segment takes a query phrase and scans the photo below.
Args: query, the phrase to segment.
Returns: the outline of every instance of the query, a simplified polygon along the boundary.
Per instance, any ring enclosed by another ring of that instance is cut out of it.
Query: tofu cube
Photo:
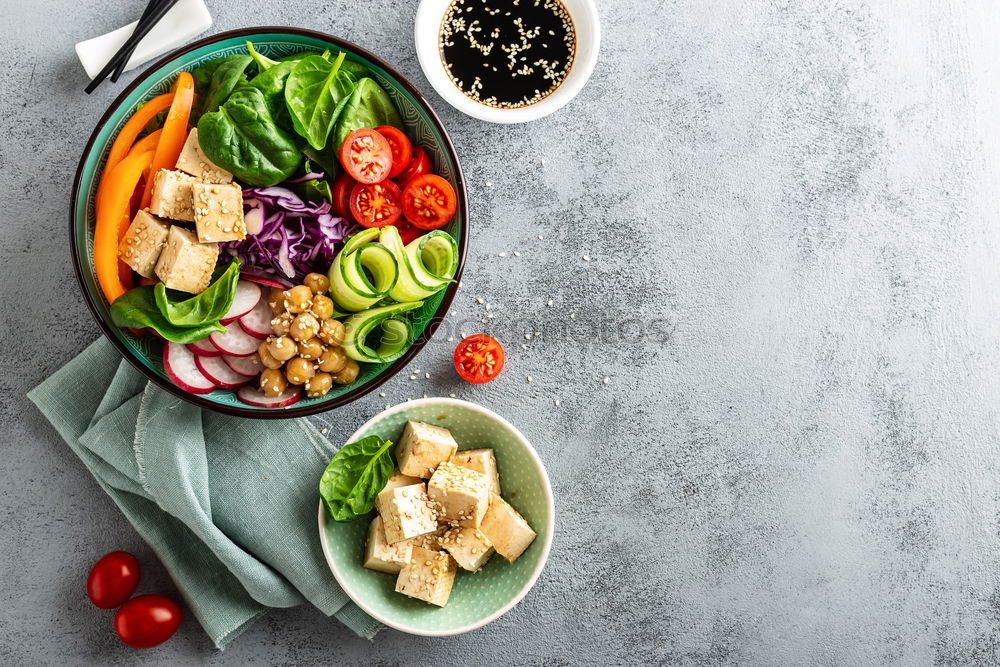
[[[501,496],[501,489],[497,464],[493,449],[476,449],[459,451],[451,457],[451,463],[480,472],[486,475],[489,480],[491,493]]]
[[[383,520],[384,529],[387,541],[390,544],[436,531],[438,527],[437,518],[429,503],[427,494],[423,483],[389,489],[384,489],[375,500]]]
[[[487,510],[490,500],[489,479],[482,473],[447,462],[439,465],[427,485],[427,494],[434,508],[442,519],[461,522],[466,525],[479,526]]]
[[[216,243],[200,244],[193,232],[178,226],[172,226],[169,231],[166,244],[156,264],[155,273],[167,288],[195,294],[202,292],[209,286],[219,254],[219,247]]]
[[[390,544],[386,540],[382,516],[376,516],[369,525],[368,535],[363,566],[365,568],[392,574],[398,573],[409,561],[412,545],[408,540]]]
[[[474,572],[482,568],[494,553],[494,548],[488,538],[477,528],[470,526],[455,525],[447,530],[439,539],[440,546],[450,554],[462,569]]]
[[[246,228],[244,220],[242,190],[238,184],[215,184],[196,182],[192,186],[192,194],[194,201],[194,218],[199,240],[203,243],[242,240],[246,238]]]
[[[170,225],[147,211],[142,209],[136,215],[121,241],[118,253],[119,258],[139,274],[147,278],[152,278],[155,274],[155,267],[168,238]]]
[[[400,593],[442,607],[446,605],[452,589],[457,569],[457,564],[448,553],[415,546],[412,550],[409,562],[399,573],[395,590]]]
[[[397,468],[388,481],[384,489],[389,489],[416,484],[424,484],[423,480],[417,477],[403,475]]]
[[[162,169],[155,174],[153,181],[152,196],[149,209],[154,215],[175,220],[194,221],[193,191],[192,186],[197,180],[190,176],[181,172]]]
[[[406,425],[400,441],[396,449],[396,457],[402,474],[424,478],[430,478],[439,464],[449,460],[457,450],[457,443],[449,431],[443,428],[424,423],[409,421]]]
[[[510,505],[498,496],[492,495],[489,508],[480,526],[480,530],[492,544],[497,553],[510,562],[514,562],[527,548],[536,537],[536,533],[522,516]]]
[[[198,128],[192,128],[175,165],[175,169],[182,171],[196,178],[211,183],[230,183],[233,177],[231,173],[216,165],[207,158],[201,148],[198,139]]]

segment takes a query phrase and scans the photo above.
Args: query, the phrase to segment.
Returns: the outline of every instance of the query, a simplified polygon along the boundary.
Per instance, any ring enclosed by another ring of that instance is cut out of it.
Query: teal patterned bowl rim
[[[441,121],[426,99],[411,82],[390,65],[369,51],[351,42],[322,32],[282,26],[263,26],[223,32],[192,43],[169,54],[147,68],[112,102],[97,124],[83,151],[72,187],[69,217],[70,246],[76,277],[88,307],[103,332],[123,357],[151,381],[177,397],[206,409],[241,417],[282,419],[312,415],[345,405],[369,393],[403,369],[427,344],[448,312],[458,287],[466,261],[469,211],[466,184],[455,148]],[[378,365],[365,364],[357,382],[344,388],[337,388],[324,398],[304,398],[289,408],[260,408],[241,404],[232,390],[218,390],[202,395],[191,394],[174,385],[163,372],[159,346],[150,346],[151,337],[140,338],[111,324],[107,303],[96,284],[92,258],[93,193],[100,170],[114,137],[136,104],[167,90],[166,77],[191,68],[223,49],[236,52],[247,39],[268,39],[261,50],[267,55],[272,53],[269,43],[299,51],[330,45],[366,65],[402,109],[407,128],[418,133],[415,142],[427,149],[437,171],[455,186],[458,200],[458,213],[445,229],[457,238],[459,249],[459,264],[454,283],[428,300],[414,314],[415,339],[405,354],[394,362]]]
[[[537,532],[543,536],[542,551],[534,568],[517,593],[505,604],[494,612],[465,625],[444,629],[430,629],[413,627],[399,620],[380,613],[359,594],[345,574],[339,568],[330,548],[326,526],[328,520],[323,501],[319,500],[318,513],[318,524],[321,547],[327,563],[337,582],[354,603],[374,619],[391,628],[411,634],[432,637],[452,636],[473,631],[497,619],[518,604],[534,586],[546,564],[553,541],[555,513],[553,492],[544,464],[537,452],[524,435],[505,418],[485,407],[465,400],[439,397],[430,397],[401,403],[377,414],[362,425],[343,442],[350,443],[361,437],[383,420],[395,414],[426,406],[456,406],[481,414],[507,431],[520,446],[539,474],[546,503],[547,523],[543,526],[537,526]],[[359,553],[363,545],[359,543]]]

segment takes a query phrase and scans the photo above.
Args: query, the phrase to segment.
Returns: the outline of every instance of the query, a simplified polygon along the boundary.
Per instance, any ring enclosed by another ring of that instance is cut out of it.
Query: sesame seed
[[[529,375],[526,379],[528,383],[533,382],[533,377]]]
[[[609,384],[610,380],[610,378],[606,376],[606,377],[603,378],[603,384]]]

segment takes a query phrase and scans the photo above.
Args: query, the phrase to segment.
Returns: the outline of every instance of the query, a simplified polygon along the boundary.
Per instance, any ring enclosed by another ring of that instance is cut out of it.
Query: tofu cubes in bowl
[[[320,533],[326,559],[341,586],[362,609],[388,626],[418,635],[441,636],[469,631],[498,617],[524,597],[542,570],[551,543],[553,514],[551,491],[543,465],[530,444],[512,425],[487,409],[461,400],[432,398],[408,402],[390,409],[371,420],[349,439],[349,443],[373,434],[397,443],[393,453],[398,468],[376,500],[375,513],[347,524],[334,522],[320,505]]]

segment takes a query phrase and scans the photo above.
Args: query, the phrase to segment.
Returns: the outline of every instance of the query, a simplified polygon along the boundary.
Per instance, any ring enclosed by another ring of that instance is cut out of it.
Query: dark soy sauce
[[[572,67],[576,46],[575,28],[569,13],[559,0],[454,0],[446,11],[442,21],[439,42],[442,59],[451,79],[465,95],[485,105],[500,108],[516,108],[531,105],[549,95],[561,85]]]

